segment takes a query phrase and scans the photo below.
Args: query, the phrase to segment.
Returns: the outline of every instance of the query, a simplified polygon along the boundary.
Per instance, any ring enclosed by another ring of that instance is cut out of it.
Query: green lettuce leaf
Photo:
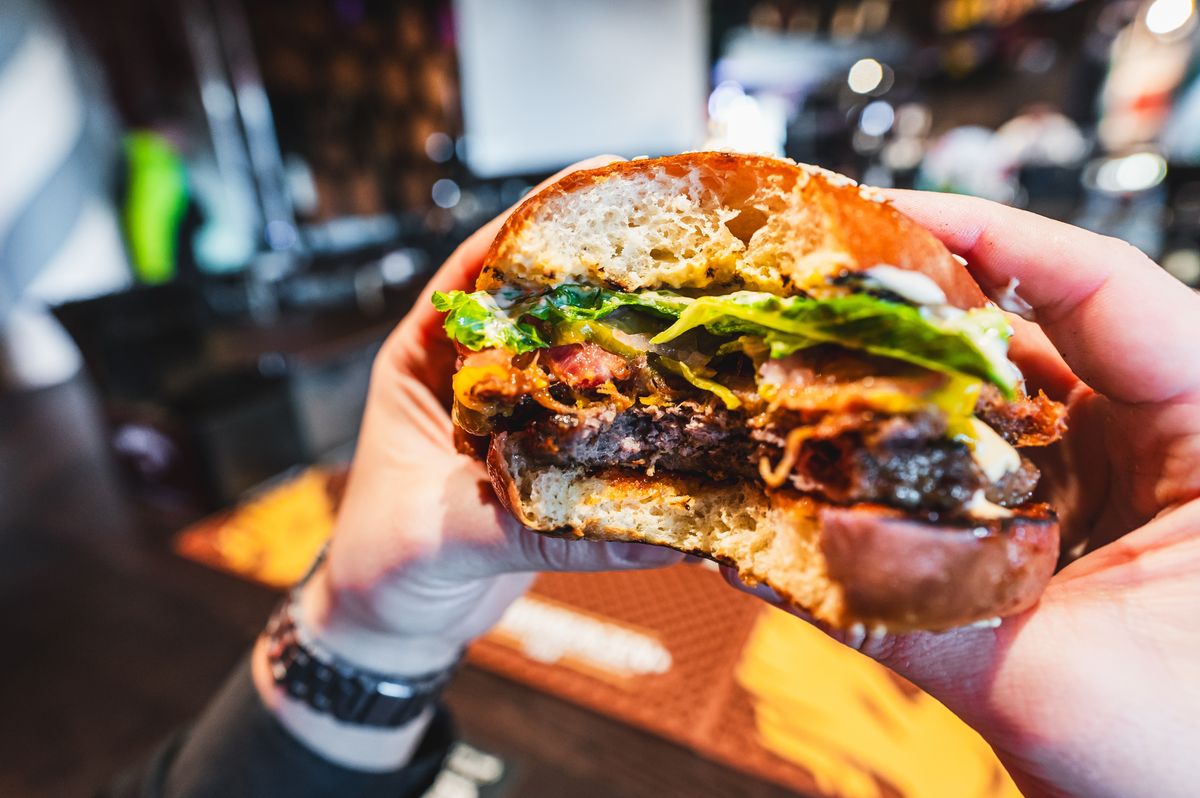
[[[561,323],[600,320],[623,307],[636,308],[670,320],[678,317],[691,300],[668,292],[623,293],[588,286],[564,285],[536,297],[503,305],[496,296],[485,291],[469,293],[461,291],[435,292],[432,300],[436,309],[447,314],[444,324],[448,336],[472,351],[488,348],[503,348],[520,353],[551,346],[527,319],[537,319],[556,325]]]
[[[831,343],[911,363],[937,371],[972,375],[994,382],[1006,395],[1011,396],[1020,377],[1005,356],[1011,328],[1001,313],[993,308],[983,308],[937,317],[933,312],[864,294],[855,294],[817,299],[805,297],[783,298],[763,293],[743,291],[721,296],[703,297],[693,300],[670,327],[650,340],[655,344],[663,343],[699,326],[720,336],[758,335],[769,345],[774,358],[819,343]]]
[[[951,374],[964,374],[989,380],[1011,398],[1021,376],[1007,359],[1007,345],[1011,330],[1003,315],[995,308],[937,312],[865,294],[854,294],[816,299],[805,297],[783,298],[764,293],[743,291],[721,296],[691,298],[665,291],[627,293],[586,286],[564,285],[535,297],[503,304],[489,292],[436,292],[433,305],[447,314],[445,326],[448,335],[469,349],[504,348],[518,353],[551,346],[530,320],[537,320],[561,329],[586,330],[586,323],[600,321],[622,307],[637,309],[672,324],[649,340],[652,345],[667,344],[690,330],[702,328],[712,334],[733,339],[748,337],[760,340],[773,359],[828,342]]]
[[[530,301],[519,304],[525,306],[519,311],[526,315],[552,322],[564,320],[573,321],[602,319],[620,308],[629,307],[647,311],[667,319],[677,318],[688,306],[691,299],[663,291],[632,293],[617,292],[599,288],[576,285],[564,285],[556,288]]]
[[[468,294],[459,290],[447,292],[434,292],[432,302],[436,309],[447,314],[443,324],[447,335],[467,348],[474,351],[486,348],[501,348],[521,353],[549,346],[532,325],[522,321],[519,315],[515,315],[500,307],[495,298],[491,294],[481,291]]]

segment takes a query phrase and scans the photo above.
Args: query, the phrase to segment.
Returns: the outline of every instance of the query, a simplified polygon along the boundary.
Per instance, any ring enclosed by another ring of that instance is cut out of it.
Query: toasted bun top
[[[565,283],[593,284],[628,291],[657,289],[754,290],[789,296],[839,273],[861,271],[882,264],[924,273],[941,287],[951,304],[965,308],[984,304],[985,297],[965,269],[933,235],[889,205],[879,193],[848,178],[817,167],[767,157],[717,152],[698,152],[662,158],[618,162],[596,169],[574,172],[525,201],[506,221],[488,253],[476,287],[490,291],[507,285],[530,290]]]

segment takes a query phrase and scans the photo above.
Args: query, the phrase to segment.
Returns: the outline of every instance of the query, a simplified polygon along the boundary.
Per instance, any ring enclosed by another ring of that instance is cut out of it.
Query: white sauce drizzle
[[[973,457],[989,481],[994,483],[1007,474],[1019,469],[1021,462],[1020,456],[1014,448],[986,423],[977,418],[971,418],[974,439],[972,450]]]
[[[985,496],[983,491],[979,489],[964,507],[968,514],[977,519],[992,519],[1007,518],[1013,515],[1012,511],[988,501]]]
[[[994,329],[988,329],[985,334],[972,336],[973,342],[996,367],[1002,370],[1010,381],[1023,385],[1024,379],[1022,372],[1008,357],[1009,341],[998,331]]]
[[[1029,321],[1034,321],[1034,309],[1028,302],[1017,294],[1016,290],[1021,282],[1016,277],[1012,277],[1004,287],[993,292],[992,298],[1000,308]]]
[[[923,273],[899,268],[885,264],[879,264],[863,272],[868,279],[880,287],[918,305],[944,305],[948,302],[946,295],[936,282]]]

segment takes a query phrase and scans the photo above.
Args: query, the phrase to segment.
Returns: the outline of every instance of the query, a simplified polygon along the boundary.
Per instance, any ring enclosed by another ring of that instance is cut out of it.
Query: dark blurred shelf
[[[378,287],[368,313],[350,302],[305,307],[281,306],[269,313],[215,312],[203,289],[180,283],[133,290],[60,306],[55,311],[79,346],[108,423],[111,445],[127,478],[146,499],[162,504],[186,504],[205,512],[230,503],[253,486],[293,466],[312,463],[346,451],[353,443],[366,394],[371,363],[379,346],[410,306],[422,284],[416,271],[408,284]]]

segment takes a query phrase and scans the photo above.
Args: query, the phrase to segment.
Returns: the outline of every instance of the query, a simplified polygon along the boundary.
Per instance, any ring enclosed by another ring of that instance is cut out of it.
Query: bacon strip
[[[542,358],[551,374],[559,380],[573,389],[589,389],[598,387],[612,381],[627,379],[630,375],[630,366],[624,358],[609,352],[594,343],[582,343],[553,347],[545,351]]]
[[[975,410],[976,415],[995,430],[1009,443],[1018,447],[1045,446],[1059,440],[1066,431],[1066,406],[1054,401],[1041,392],[1035,397],[1020,397],[1011,401],[1005,400],[996,387],[989,384],[983,386]]]

